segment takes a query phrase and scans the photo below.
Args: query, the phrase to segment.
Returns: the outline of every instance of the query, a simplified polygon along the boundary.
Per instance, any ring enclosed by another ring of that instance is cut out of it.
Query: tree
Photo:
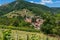
[[[19,21],[17,20],[15,20],[12,25],[16,27],[19,26]]]
[[[3,33],[3,40],[10,40],[11,38],[11,30],[4,30]]]

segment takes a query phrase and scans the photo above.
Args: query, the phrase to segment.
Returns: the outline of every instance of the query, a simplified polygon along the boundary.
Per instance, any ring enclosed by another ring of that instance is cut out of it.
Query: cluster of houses
[[[42,19],[38,16],[36,16],[32,18],[28,17],[25,18],[25,22],[31,23],[34,27],[36,29],[40,29],[41,25],[43,24],[45,20]]]
[[[27,17],[29,15],[26,15],[26,16],[25,21],[26,22],[31,23],[31,25],[33,25],[35,29],[40,29],[41,25],[43,24],[45,20],[44,21],[41,17],[40,19],[40,16],[33,16]],[[23,13],[27,14],[27,12],[28,12],[25,8],[23,11],[25,12]]]

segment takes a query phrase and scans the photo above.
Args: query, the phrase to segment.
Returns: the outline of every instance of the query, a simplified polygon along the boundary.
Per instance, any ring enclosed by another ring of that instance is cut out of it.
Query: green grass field
[[[31,32],[22,31],[16,30],[11,30],[11,34],[10,39],[7,40],[59,40],[58,39],[57,37],[52,37],[48,36],[48,39],[47,39],[47,35],[43,34],[43,33]],[[3,40],[4,36],[3,38],[3,31],[8,31],[10,29],[0,29],[0,40]]]

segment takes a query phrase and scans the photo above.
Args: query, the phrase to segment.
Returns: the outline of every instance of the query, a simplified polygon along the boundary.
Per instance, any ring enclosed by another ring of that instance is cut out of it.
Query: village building
[[[32,19],[27,17],[26,19],[25,17],[25,22],[31,23],[32,21]]]
[[[25,22],[31,23],[34,27],[36,29],[40,29],[40,27],[44,22],[44,20],[39,18],[40,17],[35,16],[34,19],[36,20],[34,20],[31,18],[27,17],[25,18]],[[33,22],[32,23],[32,21],[33,21]]]

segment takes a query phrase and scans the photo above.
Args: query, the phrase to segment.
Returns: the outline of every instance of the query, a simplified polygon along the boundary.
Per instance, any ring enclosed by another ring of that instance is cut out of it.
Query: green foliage
[[[7,25],[7,26],[13,26],[17,28],[11,28],[11,29],[17,29],[20,30],[19,27],[23,27],[23,29],[21,29],[21,30],[25,30],[25,31],[36,31],[37,33],[38,31],[34,30],[34,28],[30,26],[31,24],[24,21],[25,18],[24,17],[25,15],[24,15],[25,12],[24,11],[22,11],[23,17],[17,13],[16,13],[16,11],[18,12],[19,11],[23,9],[26,9],[29,10],[28,14],[26,13],[26,14],[31,16],[30,13],[33,15],[33,14],[41,17],[42,19],[44,19],[45,21],[44,24],[41,26],[41,30],[45,33],[47,33],[47,34],[57,34],[57,35],[60,35],[60,18],[59,17],[60,17],[60,14],[59,13],[54,15],[54,10],[48,7],[47,6],[41,5],[40,4],[34,4],[34,3],[27,2],[23,0],[17,0],[9,4],[6,5],[0,6],[0,25]],[[12,14],[16,14],[14,17],[11,18],[7,18],[7,16],[9,16],[9,15],[5,16],[4,15],[8,14],[8,13],[11,14],[10,17]],[[25,29],[24,27],[27,27],[28,29]],[[16,15],[19,15],[19,16],[16,16]],[[12,11],[13,13],[11,13]],[[29,28],[31,28],[30,30]],[[35,19],[32,19],[35,20]],[[8,27],[5,27],[8,28]],[[41,31],[39,30],[39,31]],[[14,11],[14,12],[13,11]],[[19,12],[20,13],[20,12]],[[34,21],[33,22],[34,22]],[[56,22],[57,22],[57,23]],[[33,29],[32,28],[33,28]]]
[[[48,40],[58,40],[58,37],[51,37],[44,34],[42,32],[41,33],[36,33],[36,32],[26,32],[27,31],[11,30],[11,29],[10,30],[9,29],[0,29],[0,34],[2,33],[2,35],[0,35],[0,37],[3,36],[2,39],[0,39],[0,40],[47,40],[48,37]],[[6,38],[6,39],[3,39],[3,38]],[[2,32],[3,32],[3,33]],[[9,36],[10,35],[10,36]],[[59,38],[60,39],[60,38]]]
[[[19,27],[19,21],[17,20],[15,20],[12,25],[17,27],[18,25]]]
[[[11,38],[11,30],[10,30],[5,31],[4,29],[3,34],[3,40],[10,40]]]
[[[50,18],[51,17],[47,18],[47,19],[44,23],[41,28],[42,31],[47,34],[51,34],[60,35],[59,30],[60,32],[60,28],[59,24],[60,26],[59,21],[59,16],[58,18],[55,14],[55,16],[53,16]],[[57,22],[57,23],[56,24],[56,22]]]
[[[39,40],[39,38],[36,34],[32,34],[32,36],[30,40]]]

